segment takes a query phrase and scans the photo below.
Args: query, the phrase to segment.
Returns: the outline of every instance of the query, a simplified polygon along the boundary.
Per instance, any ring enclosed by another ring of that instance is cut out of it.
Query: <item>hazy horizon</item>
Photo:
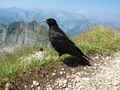
[[[37,1],[29,0],[19,0],[21,1],[15,0],[0,0],[0,8],[9,8],[13,7],[27,9],[45,9],[52,10],[56,10],[60,11],[58,10],[64,11],[75,12],[82,13],[86,15],[100,17],[100,18],[104,18],[119,19],[120,20],[119,18],[120,14],[120,0],[75,0],[77,1],[69,0],[35,0]]]

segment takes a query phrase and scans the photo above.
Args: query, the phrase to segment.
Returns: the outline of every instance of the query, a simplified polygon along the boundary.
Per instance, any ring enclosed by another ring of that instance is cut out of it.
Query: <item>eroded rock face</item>
[[[113,53],[113,55],[111,56],[105,56],[99,55],[91,56],[92,59],[93,57],[92,66],[88,67],[89,66],[83,67],[84,66],[68,67],[67,65],[58,63],[55,63],[51,68],[47,67],[34,70],[30,72],[23,73],[22,75],[18,77],[8,85],[8,83],[4,84],[6,88],[7,87],[12,89],[27,90],[65,90],[119,90],[120,88],[120,52],[116,52],[118,53]]]
[[[0,24],[0,46],[6,45],[5,44],[5,39],[7,31],[6,28],[8,27],[6,25]]]
[[[49,42],[48,37],[47,33],[48,35],[48,33],[45,27],[39,24],[35,21],[29,22],[31,23],[26,23],[22,21],[18,22],[15,22],[8,25],[6,25],[0,24],[0,45],[1,47],[8,46],[20,45],[23,46],[23,45],[30,46],[39,45],[43,46],[47,46]]]

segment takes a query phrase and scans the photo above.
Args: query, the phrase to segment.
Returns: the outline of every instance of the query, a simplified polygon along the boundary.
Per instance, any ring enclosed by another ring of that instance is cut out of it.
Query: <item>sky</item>
[[[39,9],[37,8],[42,9],[57,10],[67,11],[74,12],[72,11],[77,12],[84,13],[95,16],[102,17],[110,17],[108,16],[115,17],[119,17],[120,15],[120,0],[0,0],[0,8],[16,7],[20,8]]]

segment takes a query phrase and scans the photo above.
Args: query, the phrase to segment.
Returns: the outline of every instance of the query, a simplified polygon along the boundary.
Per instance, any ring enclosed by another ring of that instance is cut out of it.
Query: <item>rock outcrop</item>
[[[6,25],[0,24],[0,47],[12,46],[16,45],[21,46],[45,46],[45,47],[49,46],[48,33],[48,32],[44,26],[39,24],[35,21],[32,21],[29,23],[21,21],[17,22],[15,22],[8,25]]]

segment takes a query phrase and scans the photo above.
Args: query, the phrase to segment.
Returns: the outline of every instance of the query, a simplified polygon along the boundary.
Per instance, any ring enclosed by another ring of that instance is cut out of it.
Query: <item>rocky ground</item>
[[[110,56],[99,55],[99,54],[89,56],[94,60],[91,60],[91,62],[92,66],[87,67],[89,66],[84,67],[79,65],[80,64],[71,65],[74,63],[70,63],[74,61],[75,64],[75,62],[74,58],[70,57],[68,57],[69,62],[57,63],[56,63],[51,66],[38,68],[32,71],[28,72],[26,72],[17,77],[14,81],[11,81],[11,83],[4,83],[3,88],[3,90],[5,89],[14,90],[120,90],[120,52],[115,52],[117,53],[114,53]],[[41,53],[40,55],[42,55]],[[34,58],[34,55],[33,56]]]

